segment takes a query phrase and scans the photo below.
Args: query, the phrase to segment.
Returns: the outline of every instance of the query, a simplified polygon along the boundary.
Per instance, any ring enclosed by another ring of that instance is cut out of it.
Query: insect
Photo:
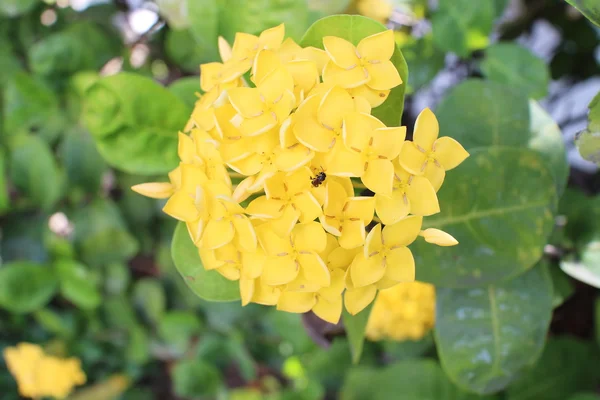
[[[317,172],[316,176],[309,178],[311,179],[311,183],[313,187],[319,187],[325,180],[327,176],[323,169],[324,168],[321,168],[321,172]]]

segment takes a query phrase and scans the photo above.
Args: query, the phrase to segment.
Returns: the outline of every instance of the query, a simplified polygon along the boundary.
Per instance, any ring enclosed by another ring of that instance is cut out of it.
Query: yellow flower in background
[[[343,307],[355,315],[373,302],[379,291],[414,281],[416,266],[409,246],[417,239],[441,246],[458,244],[451,235],[435,228],[422,229],[423,218],[441,211],[436,192],[443,180],[439,174],[455,167],[469,155],[453,139],[438,136],[437,120],[429,110],[423,111],[415,127],[415,142],[405,141],[407,127],[388,127],[370,112],[385,101],[391,89],[403,83],[391,59],[395,49],[393,31],[385,31],[362,39],[356,46],[339,37],[324,37],[323,50],[301,46],[285,36],[283,24],[255,36],[238,32],[232,47],[221,38],[219,44],[222,61],[202,65],[200,84],[205,94],[199,98],[183,131],[179,135],[178,154],[181,164],[169,174],[169,181],[136,185],[132,189],[147,197],[167,199],[163,212],[185,223],[205,269],[239,283],[241,302],[275,306],[282,311],[301,313],[311,311],[327,322],[338,323]],[[243,81],[249,70],[251,83]],[[366,187],[374,196],[364,195]]]
[[[9,370],[16,380],[19,388],[19,394],[25,397],[39,398],[47,396],[62,399],[68,396],[75,386],[85,384],[87,375],[81,370],[81,364],[79,359],[75,358],[63,359],[46,355],[40,346],[28,343],[20,343],[14,347],[7,347],[4,351],[4,357]]]
[[[385,340],[393,340],[397,341],[410,340],[418,340],[422,338],[433,328],[435,320],[435,289],[433,285],[416,281],[409,283],[402,283],[391,288],[380,291],[374,303],[366,330],[366,336],[372,341]]]
[[[393,5],[390,0],[358,0],[356,6],[358,12],[363,15],[378,21],[382,23],[386,23],[392,15],[393,9]]]

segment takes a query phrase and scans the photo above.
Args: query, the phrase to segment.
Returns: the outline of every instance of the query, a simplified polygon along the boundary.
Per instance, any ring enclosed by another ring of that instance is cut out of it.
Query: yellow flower
[[[381,104],[387,97],[389,90],[401,84],[402,80],[396,68],[390,60],[395,49],[393,30],[386,31],[369,36],[361,40],[356,47],[351,43],[344,39],[332,36],[323,37],[323,44],[327,53],[331,59],[326,65],[323,71],[323,82],[330,82],[348,89],[361,88],[360,92],[354,94],[364,96],[375,107]]]
[[[244,210],[239,204],[229,197],[225,196],[216,196],[215,204],[211,212],[211,217],[206,224],[199,244],[199,248],[209,250],[217,249],[224,246],[233,241],[237,248],[250,252],[255,252],[257,244],[257,239],[255,231],[248,217],[244,214]]]
[[[248,71],[252,67],[256,55],[259,51],[264,49],[277,50],[281,46],[285,33],[285,28],[283,24],[278,25],[278,26],[265,30],[257,38],[257,36],[245,33],[237,33],[234,42],[231,53],[231,61],[234,61],[246,67],[245,71]]]
[[[414,215],[425,216],[432,215],[440,211],[439,205],[436,193],[431,183],[425,177],[412,175],[405,170],[396,162],[394,166],[394,177],[391,197],[377,193],[375,195],[375,210],[382,223],[386,225],[391,225],[399,221],[405,217],[410,213]]]
[[[323,210],[323,216],[320,217],[320,221],[327,232],[339,237],[339,243],[341,247],[348,249],[356,248],[364,244],[366,233],[366,226],[372,221],[374,213],[374,205],[375,201],[373,197],[348,197],[346,191],[342,185],[334,181],[327,182],[326,194],[326,198]]]
[[[395,224],[389,225],[382,229],[381,224],[376,225],[371,231],[367,237],[364,251],[356,256],[350,268],[353,285],[358,288],[372,284],[384,279],[398,283],[415,281],[415,263],[411,251],[406,247],[417,238],[421,229],[422,217],[412,216],[406,218]]]
[[[379,292],[370,315],[366,330],[366,336],[373,341],[388,339],[399,341],[408,340],[418,340],[422,338],[433,328],[435,319],[435,288],[429,284],[415,281],[410,283],[402,283]]]
[[[258,227],[260,243],[269,257],[265,261],[261,278],[263,283],[273,286],[284,285],[290,283],[300,276],[305,280],[319,287],[328,287],[331,282],[330,272],[324,262],[318,254],[325,248],[327,239],[324,229],[316,222],[295,225],[290,235],[284,239],[269,229],[264,229],[265,226]]]
[[[19,394],[25,397],[37,398],[49,396],[61,399],[67,397],[75,386],[86,383],[86,375],[81,369],[81,363],[77,358],[62,359],[46,355],[38,344],[20,343],[15,347],[7,347],[4,351],[4,356],[9,371],[15,378],[19,387]]]
[[[439,125],[437,119],[431,110],[427,108],[419,114],[415,125],[413,141],[407,141],[402,148],[400,156],[400,162],[403,168],[415,175],[424,175],[432,184],[436,191],[441,187],[445,177],[445,172],[456,167],[470,155],[457,141],[449,137],[444,137],[438,138],[439,132]]]
[[[439,246],[453,246],[458,244],[458,241],[454,237],[447,233],[438,229],[433,228],[429,228],[420,232],[420,236],[421,236],[429,243],[435,244]]]
[[[392,14],[393,10],[393,4],[388,0],[359,0],[357,4],[357,9],[360,14],[372,19],[373,19],[382,23],[386,23]]]
[[[201,89],[205,92],[209,92],[214,89],[221,90],[241,86],[241,81],[240,77],[246,72],[243,65],[232,62],[225,63],[214,62],[210,63],[204,64],[200,66],[200,83]]]
[[[229,280],[248,279],[253,279],[258,278],[261,274],[265,256],[263,251],[259,248],[254,251],[241,251],[232,242],[226,245],[213,250],[199,249],[199,254],[206,270],[215,270]]]
[[[286,38],[277,52],[282,62],[284,63],[297,60],[309,60],[314,62],[320,75],[325,65],[329,61],[329,57],[325,51],[314,47],[301,48],[292,38]]]

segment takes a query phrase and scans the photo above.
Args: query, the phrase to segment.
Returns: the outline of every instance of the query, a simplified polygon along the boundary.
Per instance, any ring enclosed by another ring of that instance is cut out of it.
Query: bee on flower
[[[440,137],[436,116],[428,108],[421,113],[415,127],[414,141],[405,141],[407,127],[387,126],[372,114],[372,109],[381,106],[393,90],[404,83],[391,58],[397,50],[392,31],[379,32],[361,39],[356,45],[340,37],[324,36],[321,48],[304,47],[286,38],[284,24],[263,31],[259,36],[237,33],[232,47],[220,38],[219,45],[222,61],[201,65],[200,86],[205,93],[197,102],[188,122],[179,135],[179,166],[169,174],[169,182],[145,183],[131,189],[147,197],[168,199],[163,212],[184,223],[206,269],[239,283],[242,304],[254,303],[275,306],[282,311],[301,313],[311,311],[327,322],[338,323],[344,306],[354,315],[372,303],[379,292],[415,281],[415,266],[410,246],[417,239],[445,247],[459,243],[449,234],[423,225],[424,218],[441,211],[437,194],[446,173],[469,156],[459,143],[448,137]],[[243,179],[232,185],[231,173]],[[367,187],[375,196],[360,194]]]

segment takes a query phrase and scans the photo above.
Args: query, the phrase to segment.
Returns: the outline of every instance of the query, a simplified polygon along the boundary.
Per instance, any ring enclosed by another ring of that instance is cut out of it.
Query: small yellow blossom
[[[407,141],[402,148],[400,158],[400,162],[403,168],[415,175],[424,175],[432,184],[437,191],[441,186],[445,177],[445,171],[451,170],[457,166],[469,156],[468,152],[455,140],[449,137],[444,137],[438,138],[439,132],[439,125],[437,119],[431,110],[427,108],[420,113],[415,124],[413,141]]]
[[[163,212],[185,223],[205,269],[238,283],[242,305],[257,303],[296,313],[311,311],[327,322],[338,323],[343,306],[353,315],[368,307],[380,291],[415,280],[415,263],[409,246],[420,234],[427,242],[445,247],[458,243],[450,235],[432,228],[421,230],[423,218],[441,211],[436,194],[446,170],[452,169],[469,155],[452,138],[438,138],[437,120],[428,109],[420,115],[415,128],[414,141],[405,141],[406,127],[388,127],[372,115],[372,108],[384,103],[392,89],[403,83],[391,59],[396,49],[392,31],[385,31],[362,39],[356,46],[342,38],[329,36],[323,39],[324,50],[299,45],[291,39],[284,40],[285,30],[283,24],[256,35],[237,33],[232,48],[222,37],[218,43],[222,61],[201,65],[201,95],[178,139],[179,166],[169,173],[169,181],[136,185],[131,189],[147,197],[167,199]],[[243,76],[250,71],[249,83]]]
[[[415,281],[408,283],[402,283],[385,290],[380,291],[374,304],[366,329],[366,336],[373,341],[388,339],[397,341],[410,340],[418,340],[422,338],[433,328],[435,319],[435,288],[429,284]]]
[[[75,386],[85,384],[87,375],[81,370],[80,360],[76,358],[62,359],[44,354],[40,346],[28,343],[20,343],[15,347],[7,347],[4,351],[4,356],[8,369],[17,381],[20,396],[36,398],[48,396],[60,399],[67,397]]]

